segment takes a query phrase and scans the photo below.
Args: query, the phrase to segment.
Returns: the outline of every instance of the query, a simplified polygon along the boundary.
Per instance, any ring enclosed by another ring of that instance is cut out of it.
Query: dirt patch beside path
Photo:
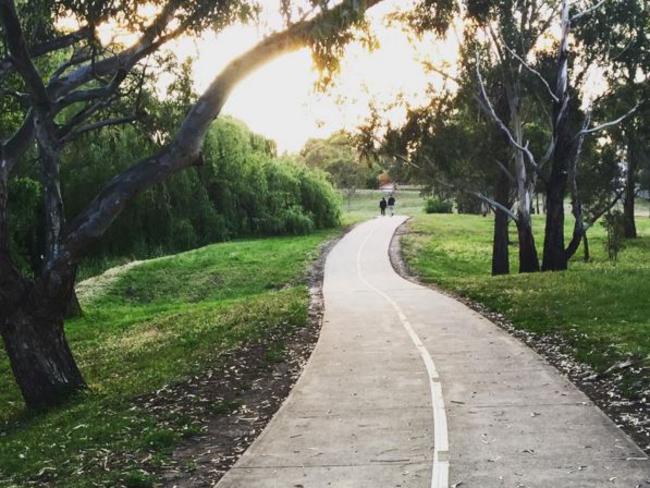
[[[493,311],[481,304],[462,296],[443,290],[432,284],[422,282],[405,261],[402,256],[400,243],[402,236],[408,234],[408,220],[396,230],[391,242],[389,253],[391,262],[396,272],[406,279],[435,290],[462,302],[529,346],[563,374],[581,390],[627,434],[632,437],[640,448],[650,455],[650,391],[643,391],[633,397],[625,393],[622,383],[624,370],[635,366],[624,362],[616,365],[605,373],[599,374],[588,365],[577,361],[570,353],[571,347],[567,340],[558,334],[548,335],[539,335],[517,328],[501,314]]]
[[[161,467],[143,466],[150,473],[162,479],[165,487],[213,487],[262,431],[286,398],[303,370],[319,337],[323,313],[322,287],[325,261],[328,253],[339,239],[335,239],[321,246],[319,257],[308,272],[307,280],[310,290],[309,320],[307,325],[288,337],[268,337],[259,343],[247,346],[220,358],[214,368],[180,383],[167,386],[154,394],[138,399],[137,403],[162,419],[168,418],[176,424],[180,416],[198,433],[186,439],[175,449],[171,461]]]

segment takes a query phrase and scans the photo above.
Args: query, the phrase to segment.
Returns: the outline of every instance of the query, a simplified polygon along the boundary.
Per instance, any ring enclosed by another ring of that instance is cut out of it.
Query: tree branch
[[[79,127],[69,132],[61,139],[62,143],[66,143],[86,133],[108,126],[123,125],[137,120],[137,115],[131,115],[129,116],[120,117],[102,120]]]
[[[514,176],[510,170],[499,160],[495,158],[494,160],[499,167],[509,180],[511,182],[515,184],[516,180]]]
[[[41,77],[33,63],[26,45],[22,29],[15,8],[14,0],[0,0],[0,20],[4,28],[5,34],[5,41],[8,47],[13,65],[21,77],[24,81],[32,99],[34,105],[49,108],[50,100],[45,86]]]
[[[534,157],[530,150],[528,149],[528,145],[524,146],[518,143],[506,125],[499,117],[491,103],[487,94],[482,76],[480,70],[478,51],[476,54],[476,71],[480,89],[481,97],[484,103],[481,105],[493,119],[499,128],[507,137],[511,145],[525,155],[533,168],[537,171],[540,171]]]
[[[97,196],[67,227],[59,258],[50,265],[49,271],[65,269],[76,264],[89,244],[95,239],[101,236],[132,199],[143,191],[171,175],[200,161],[200,151],[204,137],[214,119],[218,116],[230,93],[237,83],[256,69],[281,55],[298,49],[323,36],[324,28],[340,30],[349,28],[361,9],[368,9],[383,0],[367,0],[361,3],[357,0],[344,0],[343,2],[308,21],[297,23],[283,31],[272,34],[245,53],[231,62],[213,81],[187,114],[173,140],[158,153],[137,163],[113,179]],[[332,15],[339,19],[349,19],[348,23],[332,25],[328,21]]]
[[[578,136],[582,136],[590,134],[601,131],[610,127],[615,126],[619,124],[627,118],[634,114],[640,106],[640,102],[638,102],[633,108],[618,118],[614,120],[606,122],[590,129],[583,128],[578,134]]]
[[[516,222],[517,221],[517,217],[511,209],[509,209],[495,200],[488,197],[477,191],[466,189],[437,178],[433,178],[433,181],[441,185],[473,196],[483,201],[496,211],[501,211],[506,214],[508,218]],[[422,168],[416,164],[411,160],[403,155],[399,154],[395,154],[393,155],[405,163],[420,169]],[[425,160],[432,166],[434,165],[428,158],[424,157]],[[511,176],[505,167],[503,168],[511,178]],[[501,165],[499,161],[496,162]]]
[[[533,68],[513,50],[502,40],[504,48],[528,71],[536,76],[542,83],[546,89],[548,93],[555,102],[559,101],[557,97],[546,80],[541,73]]]
[[[440,68],[436,67],[433,63],[427,62],[424,63],[425,68],[438,74],[444,78],[452,81],[458,85],[461,86],[461,81],[460,79],[449,74]]]
[[[587,9],[571,17],[571,22],[574,22],[580,19],[585,16],[590,14],[602,6],[607,0],[600,0],[598,3]]]
[[[124,79],[126,78],[128,71],[124,69],[118,69],[113,78],[109,83],[98,88],[93,88],[85,90],[80,90],[74,91],[63,97],[57,100],[57,105],[61,108],[65,107],[74,103],[81,102],[91,101],[107,97],[115,93]]]
[[[28,48],[28,52],[32,59],[42,56],[49,53],[69,47],[85,39],[92,39],[94,35],[94,29],[90,26],[85,26],[76,31]],[[11,57],[8,56],[0,60],[0,78],[4,77],[10,72],[14,70],[14,66]]]

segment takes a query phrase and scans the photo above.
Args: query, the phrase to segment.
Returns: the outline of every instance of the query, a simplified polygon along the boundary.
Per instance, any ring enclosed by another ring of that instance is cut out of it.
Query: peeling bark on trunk
[[[519,273],[539,272],[540,268],[538,255],[530,221],[526,222],[518,221],[517,226],[519,242]]]
[[[63,400],[72,393],[85,387],[85,383],[75,362],[65,337],[62,317],[49,317],[49,311],[43,311],[39,314],[24,309],[30,307],[25,304],[2,324],[2,336],[15,378],[28,408],[40,408],[52,405]]]
[[[566,189],[568,173],[574,150],[571,136],[568,134],[569,84],[568,60],[569,52],[568,46],[571,23],[569,12],[569,2],[565,0],[562,3],[562,35],[558,57],[558,68],[555,92],[556,98],[553,107],[553,136],[555,143],[552,155],[552,165],[551,174],[546,183],[546,201],[547,209],[542,270],[547,271],[567,270],[567,256],[565,251],[564,228],[564,200]]]
[[[509,228],[509,219],[505,212],[495,209],[494,230],[492,264],[492,275],[498,275],[509,274],[510,270],[509,259],[509,236],[508,232]],[[499,203],[506,207],[510,207],[510,182],[506,174],[500,172],[497,183],[495,195],[495,200]]]
[[[515,155],[515,174],[517,190],[517,224],[519,240],[519,273],[539,272],[539,260],[532,229],[531,210],[532,205],[531,190],[534,186],[530,181],[523,152],[516,150]],[[519,86],[513,86],[508,91],[508,100],[513,136],[518,144],[523,145],[523,128],[519,112],[520,108]]]

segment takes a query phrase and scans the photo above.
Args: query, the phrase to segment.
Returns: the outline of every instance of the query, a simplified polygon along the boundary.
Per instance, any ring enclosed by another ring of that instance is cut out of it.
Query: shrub
[[[87,261],[92,265],[123,256],[139,259],[181,251],[215,242],[242,237],[288,234],[301,234],[338,225],[340,217],[339,198],[324,173],[289,158],[276,158],[274,143],[254,134],[242,123],[225,116],[215,122],[207,135],[203,150],[204,165],[185,170],[139,195],[125,210],[90,251]],[[62,188],[67,219],[72,219],[81,211],[114,175],[156,150],[155,144],[141,135],[131,126],[111,128],[69,145],[62,156]],[[35,225],[41,214],[41,190],[36,173],[11,180],[10,207],[12,252],[22,268],[38,267],[41,243]]]
[[[625,230],[624,215],[619,210],[614,210],[605,215],[601,224],[606,229],[606,238],[604,242],[604,245],[609,257],[610,261],[616,262],[619,252],[625,247],[624,240]]]
[[[428,214],[438,213],[442,213],[447,214],[452,213],[453,207],[452,202],[436,198],[428,198],[425,204],[425,212]]]

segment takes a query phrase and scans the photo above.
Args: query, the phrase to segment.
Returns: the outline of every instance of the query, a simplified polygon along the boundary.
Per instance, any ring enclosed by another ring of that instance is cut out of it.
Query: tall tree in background
[[[626,237],[633,238],[637,236],[635,221],[635,200],[637,195],[640,171],[647,160],[650,144],[650,137],[647,129],[650,124],[650,89],[648,85],[650,81],[650,9],[647,2],[642,0],[619,0],[614,2],[605,2],[597,11],[593,12],[591,21],[579,24],[575,30],[577,36],[584,48],[584,54],[587,62],[597,63],[603,71],[606,80],[614,89],[608,104],[612,109],[633,105],[639,98],[645,101],[636,113],[625,120],[616,128],[609,133],[614,143],[623,148],[625,165],[625,189],[623,201]]]
[[[492,271],[494,275],[510,273],[508,222],[516,217],[511,208],[513,201],[511,193],[512,185],[509,168],[511,157],[508,144],[497,128],[478,111],[473,96],[473,86],[461,85],[455,94],[443,92],[430,88],[431,100],[427,106],[409,108],[405,123],[399,127],[386,127],[380,152],[393,158],[392,174],[396,173],[424,184],[442,198],[453,197],[460,209],[459,202],[469,201],[479,208],[487,206],[495,211]],[[499,91],[499,86],[494,86],[495,92]]]
[[[490,33],[492,45],[497,46],[497,52],[504,48],[519,65],[518,71],[534,75],[545,88],[544,93],[551,106],[551,128],[547,149],[541,157],[536,157],[528,142],[524,141],[499,118],[487,94],[478,64],[479,56],[477,51],[477,76],[483,105],[506,135],[516,152],[522,156],[535,175],[541,179],[546,192],[546,221],[544,239],[544,251],[542,269],[546,271],[563,270],[567,268],[570,255],[565,245],[564,227],[565,219],[564,203],[570,174],[575,172],[585,137],[616,125],[636,110],[636,106],[617,119],[591,127],[591,108],[587,109],[583,124],[576,128],[574,115],[578,113],[577,94],[579,89],[572,85],[570,62],[575,55],[571,50],[571,40],[572,26],[577,22],[584,21],[605,2],[585,6],[583,11],[574,11],[567,0],[561,0],[558,11],[551,7],[549,20],[543,24],[544,28],[538,32],[540,36],[554,23],[560,27],[560,36],[556,50],[553,73],[554,83],[547,81],[543,74],[528,62],[526,52],[517,52],[518,46],[511,46],[500,31],[495,34]],[[578,225],[578,238],[582,233],[582,225]],[[551,168],[544,168],[548,162]],[[578,184],[574,178],[572,184]]]
[[[511,148],[512,158],[490,158],[498,171],[485,171],[472,175],[484,180],[481,185],[460,171],[473,147],[469,134],[462,135],[462,142],[448,135],[424,145],[429,146],[428,165],[413,161],[415,155],[422,159],[422,150],[412,142],[422,137],[431,139],[449,130],[448,123],[464,110],[461,98],[456,99],[442,122],[434,114],[429,117],[434,123],[416,133],[412,128],[427,124],[426,112],[440,110],[435,104],[416,113],[417,123],[410,119],[401,130],[402,136],[412,131],[416,136],[399,145],[403,160],[423,169],[435,168],[456,175],[454,186],[485,200],[498,211],[495,232],[493,271],[506,268],[497,262],[506,227],[502,221],[506,216],[516,222],[519,239],[519,268],[521,272],[565,269],[592,223],[621,197],[615,192],[608,200],[604,198],[615,179],[602,180],[604,191],[600,192],[593,186],[589,188],[591,196],[577,190],[581,180],[593,182],[598,178],[580,177],[580,170],[598,166],[593,162],[584,163],[580,157],[586,153],[615,167],[610,158],[600,159],[589,136],[615,127],[636,111],[634,100],[638,97],[638,89],[628,102],[609,112],[607,117],[596,117],[605,113],[600,107],[583,109],[581,98],[588,69],[588,59],[578,55],[577,47],[571,35],[574,27],[588,22],[605,2],[558,2],[542,0],[519,2],[488,2],[468,0],[457,11],[464,20],[464,31],[459,77],[452,77],[445,68],[430,67],[447,79],[453,79],[461,92],[471,86],[470,77],[476,80],[474,97],[485,114],[504,136]],[[432,31],[441,36],[450,24],[433,21],[440,18],[428,2],[422,1],[415,10],[417,16],[408,13],[401,16],[418,35]],[[541,187],[546,196],[546,218],[543,262],[540,266],[532,225],[533,194]],[[565,244],[565,197],[571,195],[575,225],[570,243]],[[555,27],[561,34],[552,48],[544,47],[545,41],[556,38],[553,34]],[[514,210],[510,209],[508,182],[515,188]],[[467,120],[460,124],[466,129],[473,123]],[[614,175],[615,171],[600,171],[600,175]],[[606,94],[611,95],[616,88],[610,86]],[[455,144],[455,149],[440,149]],[[490,201],[486,192],[494,192]],[[587,200],[590,208],[582,208]],[[444,93],[433,97],[444,98]]]
[[[137,83],[146,59],[171,40],[183,35],[193,35],[211,27],[218,31],[239,20],[251,19],[260,7],[255,1],[153,1],[159,12],[152,18],[140,14],[137,1],[26,1],[0,0],[1,48],[7,54],[1,61],[4,96],[16,97],[17,126],[3,127],[5,140],[0,149],[0,330],[16,380],[27,404],[32,407],[47,406],[85,385],[65,338],[63,316],[73,290],[76,266],[89,247],[105,233],[115,219],[137,195],[180,170],[200,163],[203,138],[236,84],[253,70],[282,54],[306,46],[311,48],[316,62],[328,76],[335,70],[344,45],[355,37],[351,29],[363,26],[365,10],[381,0],[346,0],[332,7],[328,2],[314,1],[312,13],[298,12],[290,2],[282,2],[287,28],[270,34],[250,50],[228,64],[199,98],[160,151],[134,164],[108,182],[102,191],[70,222],[65,221],[61,194],[60,167],[61,150],[70,138],[106,126],[125,122],[124,117],[110,117],[110,108],[116,104],[126,83]],[[10,254],[7,204],[10,177],[35,145],[42,176],[45,244],[43,251],[45,258],[40,273],[33,279],[19,272]],[[109,20],[121,23],[140,36],[132,46],[102,45],[96,37],[96,27]],[[74,16],[81,26],[73,33],[60,33],[55,20],[62,16]],[[296,11],[301,20],[291,21]]]

